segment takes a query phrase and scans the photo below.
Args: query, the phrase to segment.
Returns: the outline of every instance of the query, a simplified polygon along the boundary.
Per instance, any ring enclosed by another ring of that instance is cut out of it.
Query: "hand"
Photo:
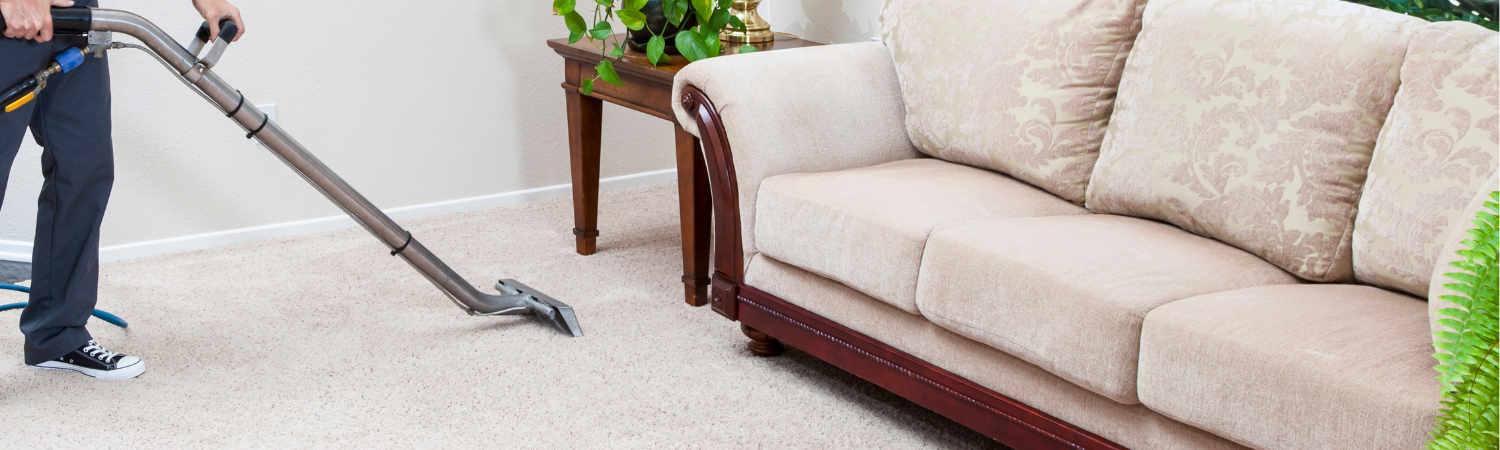
[[[4,16],[5,26],[4,36],[10,38],[32,39],[41,42],[47,42],[51,40],[53,35],[52,22],[50,10],[51,6],[67,7],[73,5],[73,0],[0,0],[0,16]]]
[[[228,19],[236,24],[239,32],[231,42],[237,42],[245,33],[247,28],[241,17],[239,9],[224,0],[193,0],[194,7],[208,23],[210,28],[210,42],[216,41],[220,31],[219,24],[223,19]]]

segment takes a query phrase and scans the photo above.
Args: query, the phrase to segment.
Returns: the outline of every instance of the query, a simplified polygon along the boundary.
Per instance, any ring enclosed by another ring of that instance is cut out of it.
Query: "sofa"
[[[740,323],[754,355],[773,356],[789,344],[1015,448],[1268,449],[1416,449],[1426,440],[1441,400],[1432,344],[1445,273],[1475,213],[1496,187],[1500,145],[1500,36],[1474,24],[1423,20],[1338,0],[888,0],[882,12],[881,41],[712,58],[687,66],[676,76],[674,109],[682,126],[700,139],[710,178],[714,211],[713,311]]]

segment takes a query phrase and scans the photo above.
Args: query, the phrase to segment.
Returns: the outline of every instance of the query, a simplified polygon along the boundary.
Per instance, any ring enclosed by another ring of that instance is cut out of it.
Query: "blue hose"
[[[127,328],[128,324],[125,320],[113,314],[101,310],[95,309],[92,315],[106,322],[113,324],[122,328]],[[28,287],[11,284],[0,283],[0,289],[30,293],[30,289]],[[27,302],[0,305],[0,311],[23,308],[27,306]]]

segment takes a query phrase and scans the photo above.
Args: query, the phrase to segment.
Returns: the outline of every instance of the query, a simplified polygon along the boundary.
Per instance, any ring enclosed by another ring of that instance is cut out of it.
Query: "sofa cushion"
[[[946,160],[1001,171],[1080,204],[1110,115],[1121,68],[1139,29],[1143,0],[998,0],[979,2],[963,0],[889,0],[882,15],[882,36],[894,58],[907,111],[907,130],[920,151]]]
[[[1095,211],[1159,219],[1253,252],[1307,280],[1339,281],[1352,279],[1351,234],[1356,207],[1375,140],[1394,96],[1409,34],[1424,20],[1337,0],[1278,1],[1232,0],[1153,0],[1146,8],[1143,29],[1124,71],[1116,106],[1089,189],[1088,206]]]
[[[1006,220],[977,221],[939,227],[928,241],[918,281],[917,303],[923,316],[943,327],[1016,356],[1120,403],[1138,403],[1135,385],[1140,324],[1150,309],[1172,301],[1206,293],[1260,285],[1295,283],[1297,279],[1254,255],[1164,224],[1136,218],[1110,215],[1080,215]]]
[[[841,284],[757,253],[745,270],[745,282],[749,285],[980,385],[1128,448],[1176,450],[1241,450],[1245,448],[1207,432],[1165,417],[1138,404],[1124,405],[1095,394],[1015,357],[941,328],[921,316],[911,315]],[[853,414],[870,414],[861,407],[845,410]]]
[[[774,258],[833,279],[911,313],[918,313],[914,300],[918,268],[929,232],[938,225],[969,220],[1087,213],[1083,208],[1009,177],[997,173],[927,158],[839,171],[780,175],[766,179],[761,185],[755,225],[760,251]]]
[[[1439,403],[1440,390],[1436,377],[1424,302],[1416,298],[1370,286],[1346,285],[1293,285],[1260,287],[1195,297],[1164,305],[1147,314],[1141,339],[1140,398],[1146,406],[1176,419],[1257,448],[1300,449],[1422,449]]]
[[[1357,280],[1426,297],[1435,261],[1451,230],[1468,222],[1457,215],[1495,170],[1500,146],[1500,77],[1500,34],[1466,22],[1439,22],[1424,29],[1413,36],[1401,72],[1401,86],[1376,146],[1356,218],[1353,243],[1353,263]]]

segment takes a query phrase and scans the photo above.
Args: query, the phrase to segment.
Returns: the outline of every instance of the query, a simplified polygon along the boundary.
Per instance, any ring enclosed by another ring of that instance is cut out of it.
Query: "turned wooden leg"
[[[682,249],[684,273],[682,280],[685,286],[685,300],[688,305],[700,307],[709,303],[708,289],[710,285],[709,266],[711,213],[712,203],[705,162],[698,139],[678,125],[676,129],[676,151],[680,208],[680,223],[682,235]]]
[[[582,255],[593,255],[596,250],[598,198],[600,170],[600,157],[602,100],[587,96],[575,91],[566,91],[571,163],[571,174],[575,219],[574,233],[576,238],[577,252]]]
[[[778,340],[757,330],[746,325],[742,324],[741,329],[744,334],[752,340],[747,346],[753,355],[763,357],[775,356],[781,354],[785,349]]]

